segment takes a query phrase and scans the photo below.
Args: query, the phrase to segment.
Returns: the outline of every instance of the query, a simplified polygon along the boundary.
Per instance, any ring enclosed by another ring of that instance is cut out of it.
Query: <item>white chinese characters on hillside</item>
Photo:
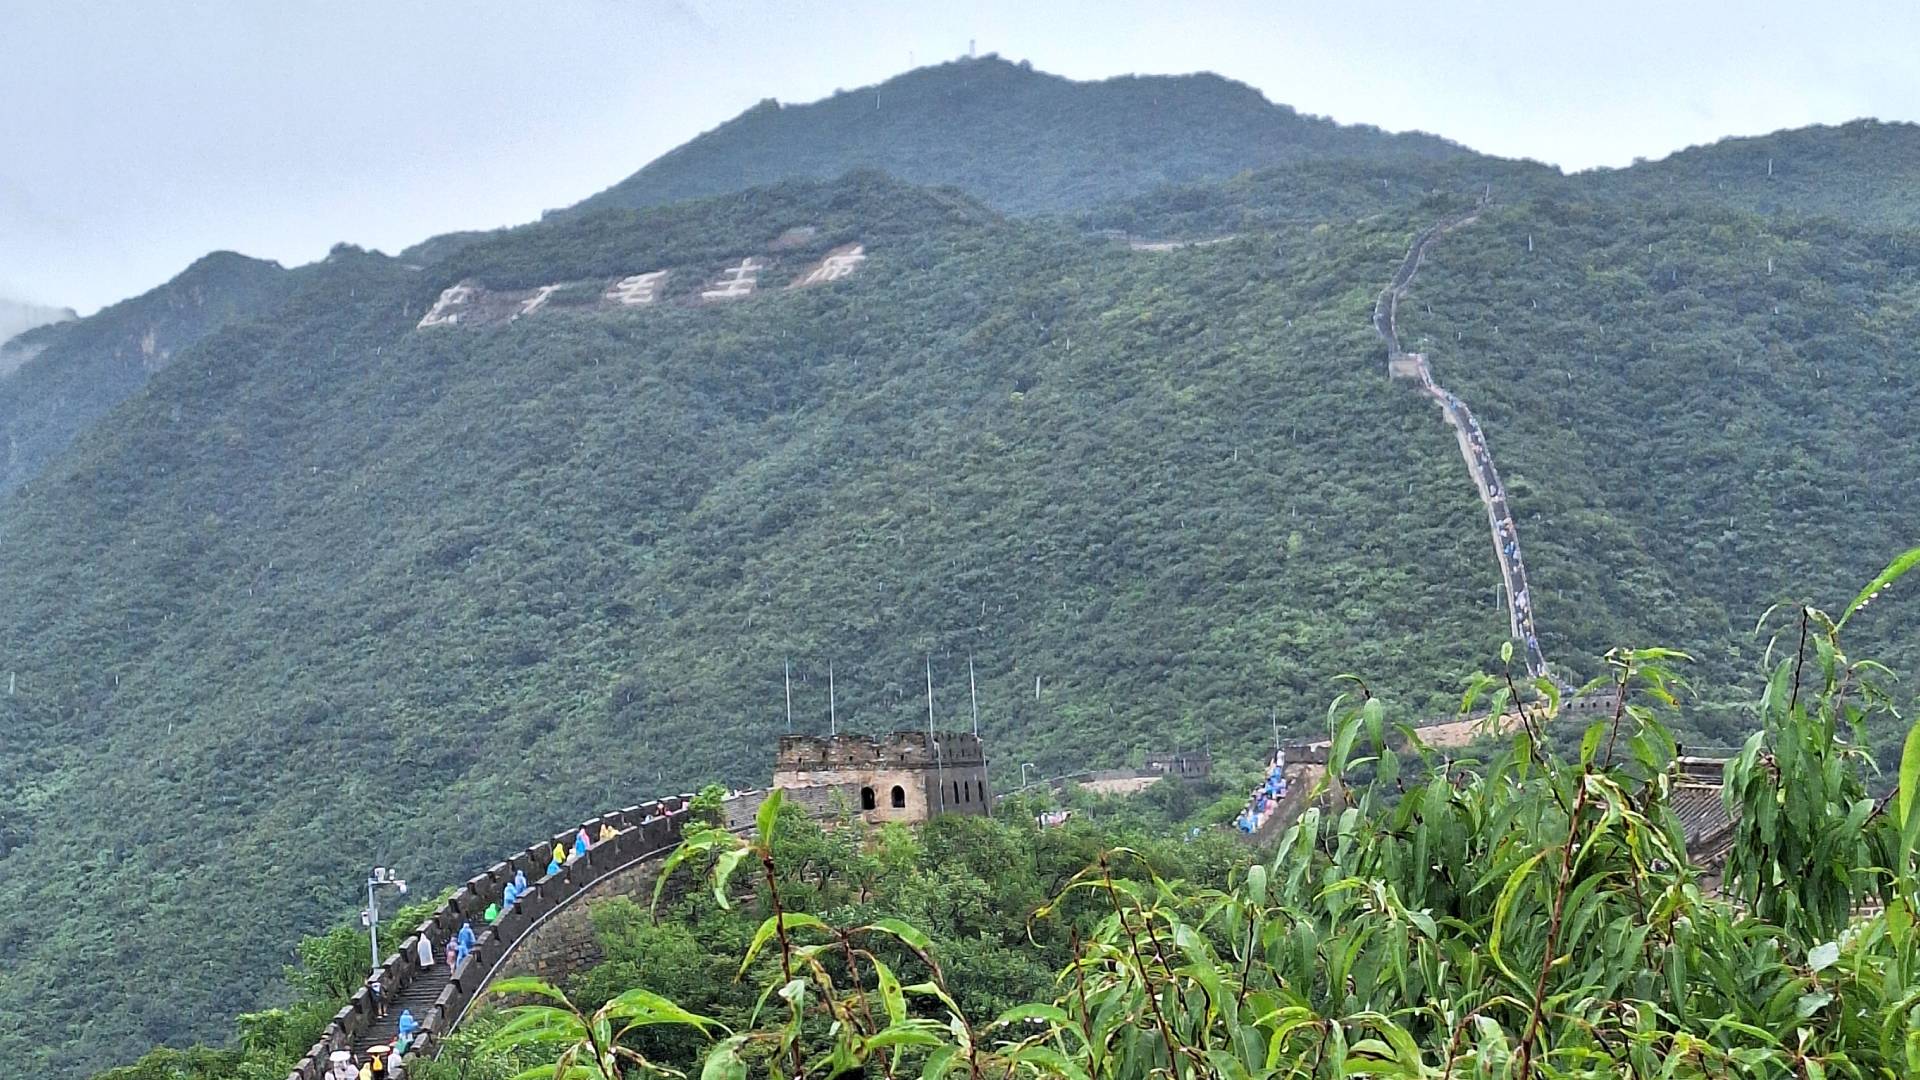
[[[539,287],[532,296],[522,302],[520,309],[513,317],[517,319],[522,316],[529,315],[546,304],[550,296],[562,286],[558,284],[552,284]]]
[[[466,282],[461,282],[443,291],[435,303],[417,325],[421,328],[442,325],[452,325],[458,322],[460,313],[456,309],[463,307],[471,300],[475,292],[475,287]]]
[[[832,250],[815,266],[811,268],[794,281],[790,287],[800,287],[837,281],[852,275],[866,258],[863,244],[849,244]]]
[[[620,279],[607,289],[604,295],[607,300],[622,306],[635,306],[651,304],[657,301],[670,270],[659,270],[652,272],[628,276]]]
[[[846,243],[830,249],[810,263],[786,253],[813,242],[817,229],[798,226],[781,234],[762,254],[742,256],[721,268],[663,268],[629,274],[612,279],[564,280],[535,287],[493,289],[472,278],[445,288],[416,326],[421,329],[446,326],[501,327],[535,314],[544,319],[557,312],[578,315],[666,305],[685,307],[740,300],[754,296],[766,275],[796,274],[787,282],[790,289],[843,281],[860,269],[869,258],[862,243]],[[683,274],[691,280],[669,292],[669,285]]]
[[[727,268],[718,280],[700,294],[703,301],[734,299],[750,295],[755,289],[759,272],[767,266],[766,261],[755,257],[746,257],[738,265]]]

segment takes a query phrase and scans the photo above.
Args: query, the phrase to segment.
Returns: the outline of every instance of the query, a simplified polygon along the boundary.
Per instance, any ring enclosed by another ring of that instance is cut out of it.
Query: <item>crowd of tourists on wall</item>
[[[1258,832],[1272,816],[1281,800],[1288,793],[1288,783],[1284,775],[1285,763],[1285,751],[1276,749],[1261,783],[1240,815],[1236,818],[1235,825],[1244,834],[1251,835]]]
[[[337,1050],[330,1055],[325,1080],[385,1080],[399,1075],[403,1068],[404,1049],[382,1044],[370,1047],[364,1060],[356,1064],[353,1052],[345,1049]]]
[[[420,1020],[404,1007],[398,1017],[394,1044],[371,1047],[359,1063],[350,1050],[335,1050],[330,1056],[326,1080],[379,1080],[397,1075],[403,1060],[422,1036]],[[436,953],[431,937],[424,932],[415,936],[413,944],[418,971],[425,973],[443,961],[451,977],[460,973],[476,946],[477,935],[470,921],[464,921],[446,940],[443,952]],[[588,854],[595,847],[612,839],[618,834],[610,825],[603,823],[596,838],[582,825],[570,846],[555,842],[545,875],[557,875],[565,866]],[[516,869],[513,878],[506,884],[498,901],[489,904],[483,914],[484,924],[493,925],[514,908],[532,889],[524,871]],[[375,1021],[385,1021],[390,1008],[377,971],[366,983]]]

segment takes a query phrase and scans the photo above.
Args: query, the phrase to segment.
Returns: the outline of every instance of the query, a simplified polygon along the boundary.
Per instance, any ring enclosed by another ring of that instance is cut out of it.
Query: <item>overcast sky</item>
[[[521,0],[311,0],[0,0],[0,296],[91,309],[160,284],[204,252],[224,248],[298,265],[342,239],[390,251],[439,232],[522,222],[610,185],[661,153],[767,97],[802,103],[978,48],[1075,78],[1211,70],[1251,84],[1272,100],[1344,121],[1437,132],[1489,153],[1536,158],[1572,169],[1625,163],[1720,137],[1864,116],[1920,121],[1920,34],[1911,5],[1647,0],[1617,3],[1276,2],[852,0]]]

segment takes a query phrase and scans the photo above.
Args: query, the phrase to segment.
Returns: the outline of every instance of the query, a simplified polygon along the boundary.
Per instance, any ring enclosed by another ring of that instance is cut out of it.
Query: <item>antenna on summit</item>
[[[970,37],[969,42],[968,59],[975,59],[976,40]]]

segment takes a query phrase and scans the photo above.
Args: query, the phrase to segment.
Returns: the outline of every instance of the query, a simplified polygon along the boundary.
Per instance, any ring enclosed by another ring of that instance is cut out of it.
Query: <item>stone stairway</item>
[[[376,1045],[393,1045],[397,1035],[398,1018],[403,1010],[410,1010],[416,1020],[424,1020],[450,979],[450,969],[443,963],[437,963],[432,969],[418,974],[408,981],[392,1001],[385,1019],[377,1021],[357,1038],[353,1046],[356,1061],[364,1060],[366,1051]]]

